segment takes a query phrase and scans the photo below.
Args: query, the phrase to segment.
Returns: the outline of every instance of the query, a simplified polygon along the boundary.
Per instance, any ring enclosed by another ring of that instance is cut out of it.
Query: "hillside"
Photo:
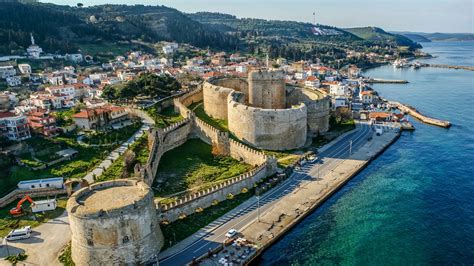
[[[416,38],[420,37],[428,41],[474,41],[474,33],[434,33],[412,32],[393,32],[404,36],[405,36],[413,40],[417,39]]]
[[[232,15],[218,13],[204,12],[188,14],[189,17],[203,24],[224,32],[235,34],[241,37],[250,36],[287,38],[303,40],[326,41],[340,42],[351,41],[360,41],[361,39],[354,35],[334,27],[322,25],[313,26],[314,24],[291,21],[268,20],[248,18],[238,18]]]
[[[378,44],[382,45],[403,46],[407,46],[411,49],[421,48],[421,45],[404,36],[397,34],[388,33],[382,29],[375,27],[361,27],[357,28],[345,28],[344,30],[349,32],[365,40],[371,41]]]
[[[175,9],[159,6],[149,6],[137,5],[133,6],[117,5],[106,5],[83,8],[78,8],[48,4],[36,4],[2,3],[0,7],[0,54],[20,53],[30,44],[30,32],[34,33],[36,42],[48,52],[72,52],[77,50],[80,43],[110,42],[127,41],[139,39],[146,42],[167,41],[172,41],[188,43],[200,47],[210,47],[224,49],[235,46],[237,39],[194,21],[187,16]]]

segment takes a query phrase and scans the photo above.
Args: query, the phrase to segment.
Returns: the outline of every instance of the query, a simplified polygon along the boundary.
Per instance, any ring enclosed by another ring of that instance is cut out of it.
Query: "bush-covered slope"
[[[407,46],[413,49],[417,48],[421,48],[421,45],[404,36],[397,34],[392,34],[387,32],[382,29],[375,27],[361,27],[357,28],[349,28],[343,29],[365,40],[371,41],[378,44],[382,45],[403,46]]]

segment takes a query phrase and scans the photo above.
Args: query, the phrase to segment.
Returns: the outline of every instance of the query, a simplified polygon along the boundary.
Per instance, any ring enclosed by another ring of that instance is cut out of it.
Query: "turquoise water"
[[[319,209],[310,215],[262,255],[261,263],[265,265],[313,265],[317,264],[332,265],[435,265],[458,264],[473,265],[474,261],[474,72],[459,70],[424,68],[418,70],[406,69],[400,70],[387,65],[365,72],[372,77],[392,79],[406,79],[411,83],[404,85],[385,84],[373,86],[384,97],[413,105],[425,114],[450,121],[454,124],[449,130],[422,124],[412,119],[417,131],[412,133],[404,132],[402,137]],[[461,65],[474,65],[474,42],[460,43],[425,43],[425,50],[440,57],[425,61]]]

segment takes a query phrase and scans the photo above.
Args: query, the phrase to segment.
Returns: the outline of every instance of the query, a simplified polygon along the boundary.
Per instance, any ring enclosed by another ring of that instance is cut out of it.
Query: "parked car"
[[[308,161],[311,163],[313,163],[317,161],[318,159],[318,157],[314,155],[312,155],[308,157]]]
[[[228,238],[231,238],[237,235],[238,233],[239,232],[235,229],[231,229],[224,235]]]
[[[26,226],[19,229],[13,230],[4,238],[8,241],[13,241],[17,240],[26,239],[30,238],[31,234],[32,231],[31,226]]]

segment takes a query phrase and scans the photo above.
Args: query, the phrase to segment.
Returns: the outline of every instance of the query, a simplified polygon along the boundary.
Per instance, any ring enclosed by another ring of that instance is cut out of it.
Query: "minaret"
[[[32,46],[34,46],[35,45],[35,41],[32,33],[30,33]]]

